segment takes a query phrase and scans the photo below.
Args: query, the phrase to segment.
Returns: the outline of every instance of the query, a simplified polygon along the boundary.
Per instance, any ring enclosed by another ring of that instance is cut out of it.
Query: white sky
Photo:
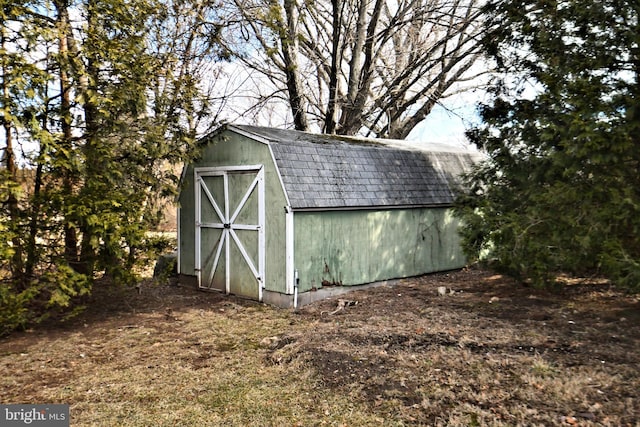
[[[476,112],[476,103],[479,99],[475,101],[468,99],[462,104],[458,102],[454,103],[446,103],[444,107],[439,105],[434,108],[427,118],[420,123],[406,138],[409,141],[421,144],[437,143],[472,149],[476,147],[469,143],[465,136],[465,131],[478,124],[480,119]]]

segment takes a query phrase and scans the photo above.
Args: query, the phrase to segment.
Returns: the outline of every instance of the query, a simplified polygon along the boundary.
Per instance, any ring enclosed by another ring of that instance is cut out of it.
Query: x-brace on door
[[[262,165],[250,166],[195,168],[195,229],[196,272],[199,288],[217,290],[261,300],[265,281],[265,196],[264,169]]]

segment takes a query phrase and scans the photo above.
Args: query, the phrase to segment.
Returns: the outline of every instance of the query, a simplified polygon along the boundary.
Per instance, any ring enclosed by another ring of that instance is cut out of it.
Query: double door
[[[195,227],[196,273],[199,287],[247,297],[261,301],[265,278],[265,199],[264,168],[259,165],[255,166],[200,168],[195,169]]]

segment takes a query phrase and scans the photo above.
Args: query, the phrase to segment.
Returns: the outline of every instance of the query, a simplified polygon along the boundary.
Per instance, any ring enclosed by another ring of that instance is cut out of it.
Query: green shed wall
[[[195,167],[210,167],[256,165],[265,165],[265,207],[266,211],[265,238],[266,247],[265,274],[265,290],[285,293],[285,212],[286,200],[268,145],[262,143],[233,132],[224,132],[211,139],[204,149],[199,160],[188,166],[184,175],[179,199],[180,205],[180,275],[195,276],[195,208],[193,176]]]
[[[459,268],[465,265],[466,260],[461,250],[459,235],[457,231],[459,224],[449,208],[411,208],[406,209],[305,212],[296,212],[294,218],[295,237],[294,241],[295,253],[294,262],[299,275],[299,293],[330,284],[348,286]]]

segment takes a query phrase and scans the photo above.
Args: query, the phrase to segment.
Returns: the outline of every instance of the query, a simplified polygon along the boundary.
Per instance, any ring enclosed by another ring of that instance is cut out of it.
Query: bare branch
[[[438,100],[450,95],[451,89],[458,81],[473,86],[471,78],[478,73],[470,73],[479,58],[479,42],[484,31],[482,2],[470,0],[332,0],[309,1],[279,0],[234,0],[236,6],[249,21],[241,25],[260,50],[240,59],[250,68],[262,73],[279,88],[287,88],[292,114],[309,115],[318,128],[333,132],[352,134],[374,130],[377,136],[386,136],[391,128],[396,135],[405,134],[429,112]],[[275,44],[266,40],[280,40],[279,52],[273,52]],[[256,11],[270,9],[269,17]],[[301,104],[295,99],[301,99],[309,103]],[[279,18],[275,10],[284,11]]]

